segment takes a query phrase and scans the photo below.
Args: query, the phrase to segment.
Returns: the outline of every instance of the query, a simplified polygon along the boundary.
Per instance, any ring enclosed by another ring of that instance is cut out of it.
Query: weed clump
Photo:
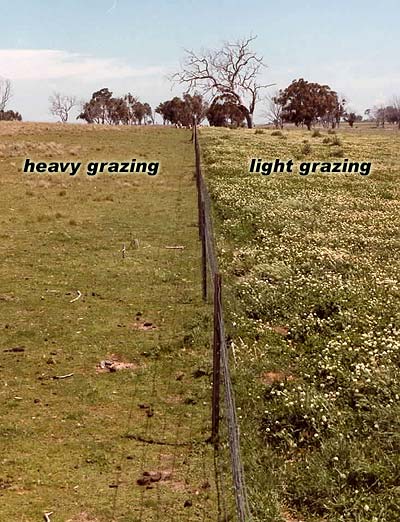
[[[311,154],[312,153],[312,149],[311,145],[307,142],[306,144],[305,142],[301,148],[301,153],[303,156],[307,156]]]
[[[323,144],[329,145],[332,146],[340,147],[342,146],[342,142],[340,138],[339,137],[335,135],[334,137],[325,137],[323,140]]]
[[[342,147],[336,147],[331,150],[331,157],[335,157],[340,158],[344,157],[344,151]]]
[[[342,144],[342,143],[339,137],[338,136],[334,136],[336,137],[332,138],[331,143],[332,146],[341,146]]]

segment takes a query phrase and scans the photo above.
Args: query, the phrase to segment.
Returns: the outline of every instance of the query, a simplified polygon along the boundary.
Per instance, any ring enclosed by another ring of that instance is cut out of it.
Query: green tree
[[[308,82],[303,79],[295,80],[284,90],[280,90],[276,98],[276,102],[282,106],[282,117],[283,121],[294,123],[297,126],[304,124],[310,131],[312,124],[325,118],[331,121],[333,126],[337,124],[343,113],[343,108],[344,100],[340,101],[336,92],[331,90],[329,86]]]
[[[217,97],[214,100],[207,111],[207,118],[211,126],[216,126],[225,127],[229,126],[238,127],[242,126],[246,120],[246,114],[242,107],[236,103],[236,98],[226,95]]]
[[[178,97],[175,97],[162,103],[156,108],[156,112],[162,116],[164,124],[168,122],[172,124],[180,125],[188,127],[192,125],[195,119],[199,123],[204,120],[207,109],[207,105],[200,94],[191,95],[185,92],[182,99]]]

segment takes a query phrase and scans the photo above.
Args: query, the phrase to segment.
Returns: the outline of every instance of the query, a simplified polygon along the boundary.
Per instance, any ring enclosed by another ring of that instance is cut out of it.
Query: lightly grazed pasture
[[[224,302],[229,321],[245,470],[252,511],[257,522],[285,520],[320,521],[395,522],[400,516],[400,235],[400,187],[399,180],[400,134],[396,131],[361,130],[313,133],[294,129],[289,131],[201,129],[204,168],[214,203],[218,247],[224,279]],[[341,158],[373,162],[373,171],[367,178],[356,174],[314,174],[304,177],[295,174],[249,174],[248,167],[252,158],[304,161],[337,161]]]
[[[25,522],[43,520],[44,513],[52,512],[51,521],[128,522],[158,520],[216,520],[212,449],[204,443],[210,431],[209,344],[209,310],[201,301],[196,199],[193,181],[193,152],[189,131],[154,128],[117,128],[97,126],[1,123],[0,128],[1,239],[0,296],[1,363],[0,439],[1,455],[0,494],[0,519]],[[24,174],[19,170],[26,156],[39,161],[160,160],[162,172],[153,177],[142,174],[87,177],[83,172],[72,178],[64,174]],[[198,379],[192,373],[200,368],[207,371]],[[140,439],[152,440],[166,445],[144,443]],[[182,249],[164,248],[182,244]]]

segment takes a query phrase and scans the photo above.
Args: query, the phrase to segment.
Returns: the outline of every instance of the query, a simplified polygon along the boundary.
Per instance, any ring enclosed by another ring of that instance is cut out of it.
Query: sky
[[[292,80],[300,78],[328,85],[348,100],[351,108],[360,113],[379,104],[388,103],[393,95],[400,95],[400,39],[398,28],[400,17],[400,0],[285,0],[249,0],[245,1],[211,0],[146,0],[0,0],[0,76],[12,80],[13,97],[8,108],[18,110],[26,121],[54,121],[49,111],[49,97],[54,92],[77,96],[78,100],[88,100],[93,92],[107,86],[117,96],[130,92],[155,107],[162,101],[183,93],[185,86],[172,84],[167,77],[178,70],[186,49],[216,48],[223,43],[254,35],[253,49],[264,58],[266,65],[259,82],[277,84],[265,92],[270,94],[276,89],[285,88]],[[266,102],[259,102],[256,112],[256,122],[263,123]]]

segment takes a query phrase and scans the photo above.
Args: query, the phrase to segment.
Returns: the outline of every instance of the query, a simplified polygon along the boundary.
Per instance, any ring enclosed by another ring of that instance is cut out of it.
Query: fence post
[[[221,360],[221,291],[221,277],[219,273],[216,273],[214,279],[214,323],[213,346],[213,367],[212,400],[212,428],[211,441],[217,450],[219,439],[220,400],[220,388],[221,378],[220,374]]]
[[[197,189],[198,203],[198,215],[199,235],[199,239],[203,238],[202,237],[202,230],[201,228],[203,224],[201,218],[201,205],[202,197],[201,174],[200,151],[198,140],[198,135],[197,126],[195,123],[194,128],[194,137],[195,159],[195,172]]]
[[[205,223],[206,218],[205,215],[205,206],[204,201],[201,201],[201,208],[200,206],[201,211],[200,215],[201,225],[201,233],[202,255],[202,292],[203,300],[206,301],[207,299],[207,256],[206,237],[207,231]]]

